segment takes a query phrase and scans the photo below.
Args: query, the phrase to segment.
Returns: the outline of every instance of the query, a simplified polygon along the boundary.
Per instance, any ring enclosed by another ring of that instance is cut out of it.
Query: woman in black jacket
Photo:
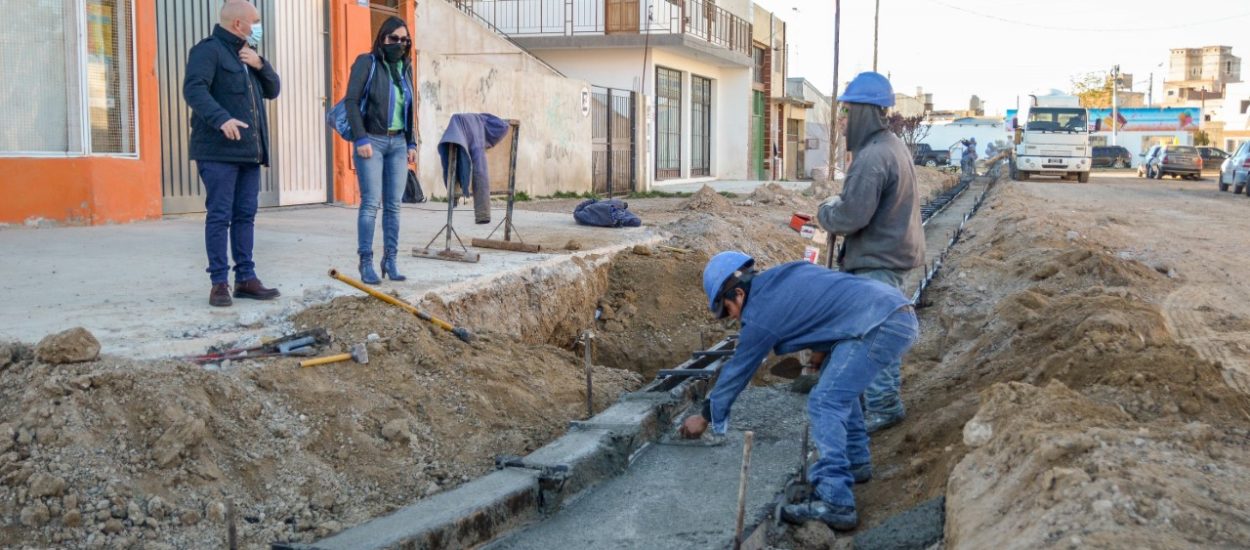
[[[408,165],[416,160],[416,143],[414,137],[414,96],[411,78],[411,35],[403,20],[391,16],[381,25],[370,52],[359,55],[352,67],[344,102],[354,138],[354,158],[357,169],[361,200],[358,216],[358,249],[361,279],[366,283],[378,284],[382,281],[372,267],[374,230],[379,204],[383,207],[382,221],[384,241],[384,253],[381,265],[381,275],[395,281],[406,280],[396,269],[400,205],[406,182]]]

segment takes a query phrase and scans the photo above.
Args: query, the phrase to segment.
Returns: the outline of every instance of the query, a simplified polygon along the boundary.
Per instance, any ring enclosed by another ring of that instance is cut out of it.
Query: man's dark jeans
[[[204,161],[197,161],[198,170],[207,192],[206,205],[205,245],[209,262],[208,270],[212,284],[227,283],[230,266],[227,250],[227,241],[235,266],[235,285],[256,278],[252,257],[254,238],[254,220],[258,205],[260,164],[244,164]]]

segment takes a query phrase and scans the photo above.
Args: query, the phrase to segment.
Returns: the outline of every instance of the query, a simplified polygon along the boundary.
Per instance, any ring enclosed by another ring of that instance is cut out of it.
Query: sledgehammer
[[[356,344],[351,347],[350,352],[301,361],[300,367],[310,367],[352,360],[360,364],[368,364],[369,360],[366,346],[363,344]]]

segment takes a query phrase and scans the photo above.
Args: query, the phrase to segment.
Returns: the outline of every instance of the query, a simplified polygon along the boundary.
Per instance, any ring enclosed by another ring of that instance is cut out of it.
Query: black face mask
[[[382,50],[386,61],[394,63],[403,59],[407,52],[408,46],[404,44],[387,44],[382,46]]]

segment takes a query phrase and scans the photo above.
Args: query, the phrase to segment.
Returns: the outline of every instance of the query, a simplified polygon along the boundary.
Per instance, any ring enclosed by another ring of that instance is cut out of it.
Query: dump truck
[[[1081,106],[1078,97],[1059,93],[1052,93],[1043,95],[1029,95],[1030,102],[1011,122],[1010,126],[1014,132],[1015,160],[1012,166],[1013,179],[1026,180],[1033,176],[1058,176],[1064,179],[1075,179],[1083,183],[1088,182],[1092,163],[1092,153],[1090,143],[1090,134],[1100,129],[1100,121],[1089,121],[1089,111]]]

